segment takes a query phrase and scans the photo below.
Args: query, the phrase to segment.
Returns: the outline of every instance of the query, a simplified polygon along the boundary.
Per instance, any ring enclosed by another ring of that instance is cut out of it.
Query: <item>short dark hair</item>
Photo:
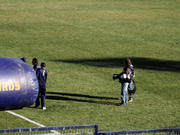
[[[41,67],[46,67],[46,65],[43,61],[41,64]]]
[[[130,58],[126,58],[125,60],[125,64],[126,66],[130,66],[132,64]]]
[[[33,58],[32,61],[33,62],[37,63],[38,65],[38,59],[37,58]]]
[[[20,59],[24,62],[26,62],[26,58],[24,57],[23,57]]]

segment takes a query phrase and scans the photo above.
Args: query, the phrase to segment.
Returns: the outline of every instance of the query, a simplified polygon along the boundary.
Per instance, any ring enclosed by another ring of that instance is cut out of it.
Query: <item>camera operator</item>
[[[118,81],[122,84],[121,89],[121,98],[122,100],[121,105],[127,105],[128,103],[128,88],[131,82],[132,76],[132,71],[130,67],[131,63],[130,59],[128,58],[126,59],[125,60],[125,65],[123,69],[122,73],[118,74],[114,74],[113,79],[113,80],[118,79],[120,80]]]

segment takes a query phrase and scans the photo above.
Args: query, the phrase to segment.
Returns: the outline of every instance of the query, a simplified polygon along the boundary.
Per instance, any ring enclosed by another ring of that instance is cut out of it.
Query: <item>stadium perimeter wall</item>
[[[128,135],[134,134],[138,135],[142,134],[155,135],[180,135],[180,127],[174,128],[155,129],[143,130],[125,131],[117,131],[99,132],[98,129],[98,125],[80,125],[76,126],[69,126],[51,127],[43,127],[27,128],[23,128],[5,129],[0,129],[0,135],[2,134],[11,135],[15,134],[18,135],[18,134],[23,135],[30,134],[37,135],[66,135],[72,135],[70,134],[77,135],[123,135],[121,134]]]

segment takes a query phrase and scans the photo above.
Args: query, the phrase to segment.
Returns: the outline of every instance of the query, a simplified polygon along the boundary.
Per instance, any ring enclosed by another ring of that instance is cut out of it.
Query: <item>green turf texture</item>
[[[32,58],[37,57],[39,61],[47,63],[47,70],[49,74],[47,85],[47,98],[46,100],[47,110],[35,109],[31,107],[26,107],[20,110],[13,111],[35,121],[47,126],[77,125],[92,124],[97,124],[100,131],[114,131],[144,129],[159,128],[180,127],[180,34],[180,0],[1,0],[0,9],[0,57],[27,57],[27,63],[31,65]],[[127,57],[131,57],[135,67],[137,88],[137,92],[135,96],[134,101],[126,106],[118,106],[121,86],[117,81],[112,81],[112,74],[122,72],[123,60]],[[0,128],[35,127],[37,126],[32,124],[1,111],[0,114]]]

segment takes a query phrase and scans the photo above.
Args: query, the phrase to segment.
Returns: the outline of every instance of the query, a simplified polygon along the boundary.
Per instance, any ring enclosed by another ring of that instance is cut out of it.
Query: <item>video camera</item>
[[[119,73],[121,74],[113,74],[113,80],[119,79],[119,82],[122,83],[123,83],[123,78],[122,80],[121,75],[124,73]]]
[[[113,80],[119,79],[119,82],[122,83],[126,82],[130,82],[131,79],[127,77],[127,75],[123,72],[119,74],[113,74]]]
[[[113,74],[113,80],[120,79],[120,74]]]
[[[119,73],[121,74],[113,74],[113,80],[119,79],[120,84],[121,83],[124,83],[124,79],[121,78],[121,75],[124,73]],[[131,79],[132,81],[133,90],[129,90],[129,86],[128,88],[128,92],[131,93],[135,94],[136,90],[136,85],[135,80]]]

